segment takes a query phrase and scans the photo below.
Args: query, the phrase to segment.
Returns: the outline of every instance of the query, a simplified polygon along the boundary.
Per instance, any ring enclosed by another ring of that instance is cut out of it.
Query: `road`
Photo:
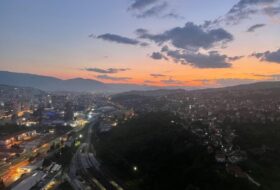
[[[84,142],[79,148],[73,158],[69,174],[69,177],[75,181],[71,183],[76,189],[80,189],[87,188],[84,186],[88,186],[92,189],[109,190],[122,190],[122,188],[114,181],[111,178],[104,174],[100,168],[100,165],[98,161],[94,156],[93,152],[95,152],[91,142],[92,134],[94,130],[94,126],[99,122],[99,117],[97,117],[91,121],[91,122],[88,126],[88,131],[85,137]],[[85,182],[87,183],[83,183],[83,179]],[[82,182],[81,179],[79,179],[82,178]]]
[[[9,186],[10,185],[21,177],[22,174],[24,174],[24,172],[19,170],[18,168],[26,166],[30,163],[29,162],[28,160],[24,160],[14,165],[10,166],[8,170],[7,171],[7,172],[2,178],[4,182],[5,186]]]
[[[42,155],[46,156],[44,157],[50,156],[50,155],[55,153],[55,151],[49,153],[48,151],[51,144],[54,143],[60,142],[60,136],[56,137],[50,138],[48,142],[43,142],[40,147],[37,148],[33,150],[30,150],[26,152],[19,157],[18,158],[14,158],[11,162],[11,164],[6,164],[2,167],[0,169],[0,175],[6,187],[11,185],[18,180],[19,180],[24,172],[19,170],[20,167],[26,166],[30,164],[29,159],[35,156],[39,153]]]

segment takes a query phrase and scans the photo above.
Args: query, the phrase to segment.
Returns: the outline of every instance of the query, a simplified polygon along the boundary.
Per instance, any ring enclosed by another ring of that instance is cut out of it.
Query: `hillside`
[[[155,89],[155,87],[142,85],[122,84],[111,84],[103,83],[99,81],[90,79],[76,78],[67,80],[63,80],[53,77],[44,76],[24,73],[19,73],[4,71],[0,71],[0,84],[13,86],[26,87],[31,87],[40,89],[46,91],[62,91],[85,92],[121,92],[133,90],[148,90]]]

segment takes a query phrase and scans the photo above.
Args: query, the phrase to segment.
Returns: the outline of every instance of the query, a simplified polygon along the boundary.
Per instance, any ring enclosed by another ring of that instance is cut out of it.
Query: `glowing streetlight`
[[[137,166],[133,166],[133,171],[136,172],[138,171],[138,167]]]

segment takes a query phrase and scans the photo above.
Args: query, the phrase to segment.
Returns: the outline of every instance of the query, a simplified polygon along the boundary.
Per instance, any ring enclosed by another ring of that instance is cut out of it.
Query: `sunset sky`
[[[16,72],[30,73],[57,77],[62,79],[66,79],[79,77],[97,80],[108,83],[130,83],[165,86],[197,86],[201,87],[224,86],[266,80],[280,80],[280,0],[119,0],[1,0],[0,5],[0,70]]]

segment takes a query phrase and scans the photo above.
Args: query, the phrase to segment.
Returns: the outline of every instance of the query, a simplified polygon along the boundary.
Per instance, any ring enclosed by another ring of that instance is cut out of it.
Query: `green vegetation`
[[[138,190],[163,190],[167,189],[186,190],[196,189],[203,190],[213,189],[218,190],[244,189],[249,190],[254,188],[246,179],[238,179],[226,173],[223,166],[216,164],[214,156],[208,153],[205,147],[201,145],[198,138],[185,128],[184,128],[180,119],[168,113],[150,113],[146,115],[141,115],[136,118],[122,124],[105,135],[101,135],[99,140],[95,142],[97,151],[97,156],[103,161],[105,166],[117,176],[124,181],[129,189]]]
[[[64,182],[57,187],[57,190],[73,190],[72,186],[66,181]]]
[[[251,173],[254,178],[262,184],[262,188],[266,190],[278,190],[280,186],[280,159],[279,161],[280,155],[280,123],[274,122],[276,123],[268,123],[264,124],[258,123],[259,124],[252,123],[232,124],[232,128],[236,129],[237,137],[235,143],[248,153],[248,160],[242,163],[242,167]]]
[[[55,154],[50,157],[46,158],[45,159],[43,163],[44,168],[45,167],[49,166],[52,162],[55,162],[61,165],[62,165],[63,168],[66,169],[68,168],[71,162],[71,159],[74,154],[75,149],[70,147],[66,147],[68,146],[61,148],[55,153]]]

